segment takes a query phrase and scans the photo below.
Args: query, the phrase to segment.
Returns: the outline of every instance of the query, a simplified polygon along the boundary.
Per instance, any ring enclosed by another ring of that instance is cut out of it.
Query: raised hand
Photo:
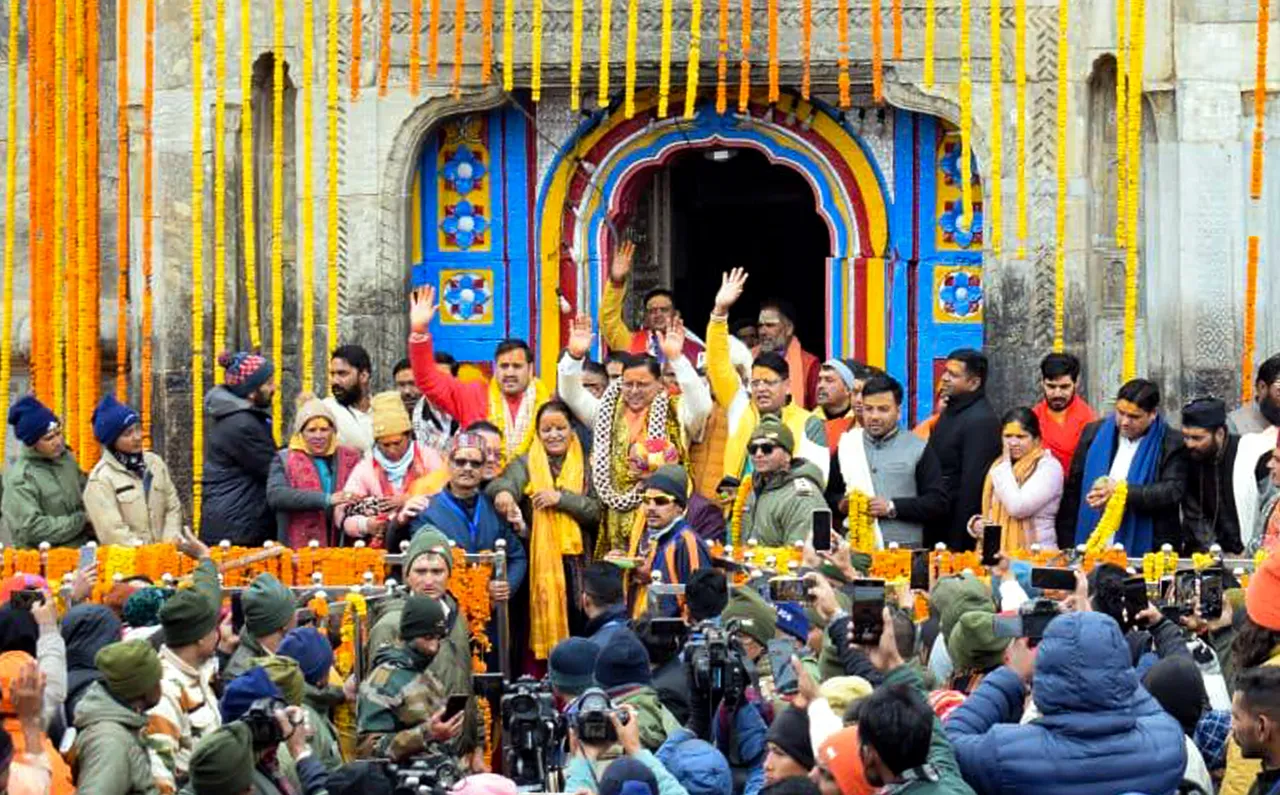
[[[585,358],[591,346],[593,335],[592,324],[590,318],[580,314],[572,320],[567,348],[569,355],[575,359],[581,359]]]
[[[686,338],[686,331],[682,320],[678,316],[672,319],[665,332],[657,332],[660,336],[660,347],[667,361],[673,361],[682,357]]]
[[[722,283],[715,297],[715,315],[725,315],[732,306],[742,295],[748,275],[743,268],[737,267],[722,275]]]
[[[415,333],[426,333],[438,307],[435,288],[428,285],[410,292],[410,320],[411,330]]]
[[[610,266],[610,279],[617,284],[621,284],[625,282],[631,272],[635,249],[634,243],[628,240],[622,242],[615,251]]]

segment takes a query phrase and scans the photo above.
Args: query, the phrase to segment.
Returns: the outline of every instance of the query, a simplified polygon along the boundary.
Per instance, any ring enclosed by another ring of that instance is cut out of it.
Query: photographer
[[[1093,568],[1087,577],[1087,603],[1090,610],[1111,616],[1121,628],[1130,651],[1132,665],[1138,668],[1141,675],[1158,660],[1174,655],[1190,656],[1181,628],[1169,619],[1156,607],[1152,605],[1133,616],[1128,615],[1125,606],[1124,583],[1129,574],[1115,564],[1103,564]],[[1078,603],[1086,600],[1081,597],[1086,579],[1083,574],[1077,574],[1077,592],[1074,597]]]
[[[266,702],[256,702],[246,717],[249,722],[237,721],[227,724],[206,736],[197,743],[190,760],[190,787],[194,795],[277,795],[294,790],[283,788],[273,775],[271,766],[263,766],[276,752],[282,742],[295,763],[303,795],[323,795],[326,791],[327,772],[322,764],[313,756],[308,743],[312,731],[302,710],[296,707],[274,709],[271,713],[276,722],[273,730],[255,717],[260,713],[255,709]]]
[[[565,791],[572,793],[598,793],[600,781],[610,765],[620,755],[613,753],[619,745],[622,758],[630,758],[642,764],[652,772],[658,783],[658,795],[687,795],[687,792],[654,755],[641,745],[639,714],[633,706],[626,705],[616,708],[598,691],[589,691],[574,707],[580,710],[588,694],[600,698],[608,712],[607,717],[617,739],[609,738],[603,741],[588,741],[578,735],[583,724],[581,718],[582,712],[575,712],[575,720],[570,729],[569,742],[571,757],[566,770]],[[624,723],[619,717],[619,713],[625,713],[627,718]]]

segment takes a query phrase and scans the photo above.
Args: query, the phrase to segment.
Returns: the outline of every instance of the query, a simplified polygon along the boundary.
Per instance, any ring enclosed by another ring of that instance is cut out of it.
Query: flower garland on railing
[[[1120,480],[1114,483],[1114,489],[1093,531],[1088,538],[1085,545],[1087,553],[1100,554],[1107,549],[1120,526],[1124,513],[1127,500],[1128,486],[1126,481]]]
[[[600,0],[600,15],[598,79],[597,106],[604,109],[609,106],[610,62],[612,0]],[[506,38],[504,42],[507,60],[504,64],[504,70],[510,70],[511,47],[510,40],[513,35],[513,21],[506,29]],[[513,0],[504,0],[504,21],[510,17],[505,16],[512,13]],[[511,91],[511,85],[507,84],[506,90]]]
[[[701,54],[701,32],[702,0],[691,0],[690,21],[690,38],[687,61],[684,118],[690,120],[694,118],[696,112]]]
[[[660,31],[659,80],[657,110],[657,117],[661,119],[667,116],[669,103],[671,76],[672,18],[672,0],[662,0],[661,7]]]
[[[327,170],[326,247],[327,306],[326,317],[327,334],[326,350],[334,350],[338,345],[339,272],[338,267],[338,240],[339,212],[338,189],[339,173],[338,169],[339,29],[338,0],[328,0],[326,40],[327,53],[326,98],[326,166]]]
[[[271,361],[282,367],[283,357],[284,272],[283,263],[284,229],[284,117],[285,11],[284,0],[275,0],[275,12],[273,22],[272,134],[271,239]],[[273,435],[278,444],[281,440],[283,421],[282,390],[276,390],[272,398],[271,413]],[[195,395],[202,395],[204,390],[198,390]]]
[[[1027,152],[1027,71],[1026,67],[1027,51],[1027,17],[1026,0],[1015,0],[1015,44],[1014,48],[1015,70],[1015,101],[1016,109],[1015,132],[1016,144],[1015,167],[1017,178],[1016,210],[1017,258],[1025,259],[1028,234],[1028,181],[1026,168]]]
[[[912,550],[908,548],[898,548],[872,551],[871,556],[872,561],[867,575],[871,578],[889,580],[910,579],[912,563]]]
[[[935,571],[937,577],[951,576],[960,574],[968,570],[979,576],[985,576],[986,570],[981,564],[981,557],[975,551],[955,552],[948,550],[935,550],[930,553],[930,564],[931,570]]]
[[[1002,189],[1003,151],[1003,124],[1002,93],[1003,89],[1002,56],[1001,0],[990,0],[990,27],[991,49],[990,61],[991,79],[991,135],[990,186],[985,192],[985,208],[991,224],[991,249],[994,256],[1000,256],[1003,242],[1003,200]]]
[[[350,590],[344,598],[345,603],[339,631],[340,643],[334,651],[334,664],[340,675],[345,678],[353,672],[355,661],[355,651],[357,642],[363,645],[365,639],[356,637],[355,616],[366,618],[368,613],[367,603],[363,596]],[[363,634],[367,633],[367,626]]]
[[[806,101],[810,99],[811,83],[812,27],[812,0],[802,0],[801,7],[801,56],[802,62],[801,97]]]
[[[216,353],[226,349],[226,192],[225,141],[226,46],[225,0],[216,0],[214,38],[215,60],[214,85],[215,90],[214,111],[214,151],[213,224],[214,228],[213,313],[213,349]],[[214,380],[217,385],[223,382],[224,370],[215,367]]]
[[[767,74],[768,84],[768,102],[772,104],[778,101],[780,94],[780,84],[778,43],[778,0],[767,0],[767,44],[768,70]]]
[[[848,22],[848,0],[837,0],[837,67],[838,103],[840,108],[847,108],[851,106],[851,99],[849,65],[849,56],[850,52]]]
[[[1064,349],[1065,317],[1065,278],[1067,203],[1067,153],[1069,86],[1068,82],[1069,46],[1068,37],[1069,15],[1069,0],[1059,0],[1058,15],[1056,139],[1055,168],[1056,181],[1054,286],[1053,319],[1053,351],[1060,352]]]
[[[312,83],[314,52],[313,32],[314,28],[313,7],[312,2],[302,2],[302,62],[299,86],[302,108],[302,142],[301,161],[297,168],[301,171],[301,287],[299,301],[301,305],[302,325],[300,353],[301,389],[303,393],[313,393],[315,344],[314,219],[314,109]]]
[[[719,24],[716,35],[716,113],[722,114],[729,108],[729,0],[720,0]],[[610,0],[600,0],[606,3]],[[839,0],[843,3],[847,0]]]
[[[752,542],[742,545],[725,545],[718,543],[711,544],[710,549],[712,557],[723,558],[727,557],[738,563],[757,568],[761,568],[783,574],[788,574],[803,563],[804,553],[803,547],[765,547]],[[745,582],[747,575],[743,574],[734,582]]]
[[[872,69],[873,101],[877,104],[883,103],[883,25],[881,0],[870,0],[870,16],[872,55]],[[962,0],[962,5],[969,0],[967,0]]]
[[[483,655],[493,647],[487,632],[487,626],[491,617],[492,605],[489,595],[489,584],[493,577],[493,565],[488,563],[468,564],[465,551],[456,547],[452,550],[454,562],[453,573],[450,578],[449,591],[458,602],[461,613],[466,619],[472,639],[472,672],[484,672],[485,667]]]
[[[972,160],[972,120],[973,112],[972,89],[972,45],[971,0],[960,0],[960,58],[959,101],[960,111],[959,128],[961,143],[959,158],[962,203],[960,228],[977,233],[972,229],[974,218]]]
[[[747,501],[753,489],[753,478],[751,474],[746,474],[742,480],[737,490],[730,514],[729,538],[729,544],[736,552],[741,545],[741,537],[743,517]]]
[[[118,218],[127,220],[117,224],[117,260],[116,367],[115,394],[117,401],[128,402],[128,392],[126,372],[128,357],[128,344],[129,224],[129,130],[127,109],[129,98],[128,67],[129,0],[118,0],[117,43],[117,156],[118,169],[117,202]],[[60,194],[61,173],[58,164],[59,158],[55,153],[55,216],[61,219]],[[55,229],[55,267],[60,271],[63,265],[58,256],[62,237],[61,231]],[[55,363],[61,369],[62,352],[60,341],[55,349]],[[55,127],[61,127],[61,109],[55,110]],[[55,132],[55,152],[60,152],[62,143],[59,135]],[[60,329],[61,309],[59,305],[55,318],[55,325]],[[57,57],[57,73],[61,74],[62,60],[60,51]],[[55,279],[55,284],[61,284],[60,280]]]
[[[411,14],[409,50],[409,67],[410,89],[411,96],[417,97],[420,93],[421,75],[421,34],[424,0],[411,0]]]
[[[741,48],[739,65],[740,77],[738,100],[738,113],[747,113],[750,97],[750,74],[751,66],[750,57],[751,49],[752,9],[751,0],[741,0]]]
[[[1250,199],[1256,208],[1262,197],[1264,169],[1266,96],[1269,8],[1269,0],[1258,0],[1256,39],[1256,68],[1254,94],[1254,126],[1252,140],[1250,183]],[[1242,401],[1247,404],[1254,399],[1254,365],[1256,342],[1257,285],[1260,250],[1260,237],[1252,233],[1248,239],[1247,250],[1242,365]],[[1252,217],[1260,217],[1260,213],[1254,213]]]
[[[584,27],[584,0],[571,0],[571,26],[570,89],[570,109],[577,112],[581,106],[581,95],[582,40]],[[492,0],[486,0],[487,5]]]
[[[350,101],[358,100],[360,89],[360,70],[362,51],[362,28],[363,24],[361,0],[352,0],[352,19],[349,73],[350,87]],[[249,37],[246,36],[245,47],[249,47]],[[246,240],[253,239],[246,236]],[[247,25],[243,30],[248,30]],[[253,162],[248,160],[244,162]]]
[[[1129,28],[1130,49],[1128,115],[1127,144],[1128,189],[1126,230],[1128,239],[1126,252],[1123,349],[1122,360],[1122,381],[1126,382],[1136,377],[1137,363],[1137,328],[1139,272],[1140,267],[1138,229],[1139,224],[1142,138],[1142,101],[1144,70],[1143,62],[1145,49],[1145,0],[1131,0]]]
[[[633,117],[635,112],[635,99],[637,72],[637,60],[638,22],[639,15],[638,0],[628,0],[627,9],[627,26],[625,48],[624,99],[624,117],[628,119]]]
[[[875,521],[869,511],[870,496],[865,493],[855,489],[848,494],[848,540],[851,548],[858,551],[869,552],[875,550]]]
[[[926,0],[924,12],[924,52],[922,72],[922,80],[926,88],[932,88],[934,84],[935,70],[935,57],[934,53],[936,41],[936,0]]]
[[[6,121],[5,134],[6,148],[5,171],[3,274],[3,308],[0,323],[0,386],[0,415],[7,418],[10,399],[9,391],[12,369],[12,349],[13,299],[16,223],[16,184],[18,141],[17,119],[18,89],[19,13],[9,13],[8,18],[6,77]]]
[[[256,193],[254,168],[241,168],[242,196],[242,220],[244,245],[245,291],[249,322],[250,349],[261,350],[261,332],[258,302],[257,265]],[[241,29],[244,40],[240,59],[242,108],[247,108],[251,102],[253,72],[250,0],[241,0]],[[254,163],[254,136],[253,113],[241,111],[241,163]],[[358,91],[359,29],[359,0],[355,0],[353,14],[352,99]],[[215,379],[222,379],[221,368],[215,368]],[[214,351],[217,356],[222,351]]]
[[[191,58],[193,103],[191,189],[191,319],[190,340],[192,353],[190,362],[192,391],[191,401],[192,421],[191,447],[192,453],[192,527],[198,529],[200,521],[203,483],[204,365],[203,249],[204,245],[203,220],[203,103],[203,25],[201,0],[191,0],[190,8],[192,27]]]
[[[328,598],[320,592],[309,599],[305,607],[314,615],[316,625],[320,632],[327,632],[327,622],[330,612]]]
[[[391,54],[391,0],[380,0],[379,52],[377,85],[379,97],[386,97],[388,88]],[[281,52],[277,51],[277,57],[282,57]],[[438,1],[432,5],[439,5]]]

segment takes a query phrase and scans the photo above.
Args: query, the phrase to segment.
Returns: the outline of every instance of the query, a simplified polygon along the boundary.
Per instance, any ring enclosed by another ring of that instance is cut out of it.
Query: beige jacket
[[[150,480],[149,492],[144,494],[143,481],[130,472],[111,453],[104,453],[89,475],[83,496],[86,512],[100,544],[134,546],[176,540],[181,530],[183,518],[182,506],[166,465],[160,457],[150,452],[144,452],[144,458]]]

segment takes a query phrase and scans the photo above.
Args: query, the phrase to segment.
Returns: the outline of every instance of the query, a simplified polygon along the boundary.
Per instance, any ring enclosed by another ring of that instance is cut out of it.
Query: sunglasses
[[[762,454],[765,455],[770,455],[778,448],[777,444],[770,442],[761,442],[759,443],[752,443],[748,445],[747,450],[750,455]]]
[[[455,468],[464,469],[468,468],[478,470],[482,469],[485,462],[472,459],[453,458],[452,464]]]
[[[642,502],[646,505],[652,505],[658,507],[667,507],[675,502],[675,498],[665,495],[645,495]]]

